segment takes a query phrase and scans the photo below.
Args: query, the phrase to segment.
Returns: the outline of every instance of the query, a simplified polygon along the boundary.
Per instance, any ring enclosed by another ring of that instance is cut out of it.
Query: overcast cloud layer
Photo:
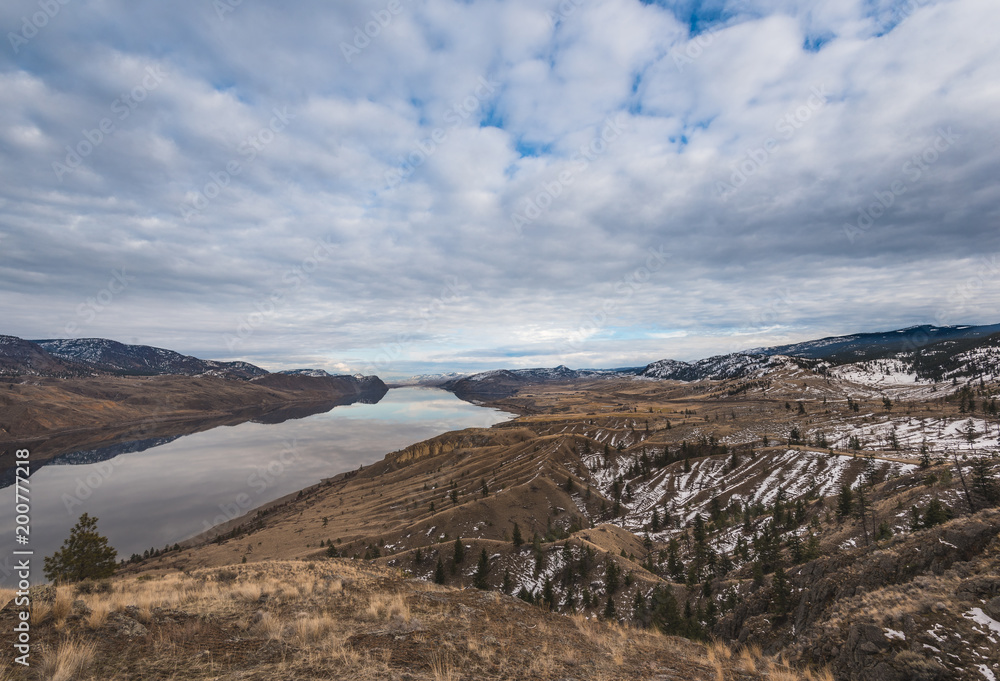
[[[608,0],[343,0],[338,2],[54,0],[10,0],[0,13],[0,307],[2,332],[29,338],[105,337],[166,347],[208,358],[246,359],[271,369],[305,366],[391,375],[520,366],[624,367],[667,357],[690,359],[753,346],[922,323],[1000,322],[1000,182],[1000,10],[994,0],[815,0],[666,1]]]

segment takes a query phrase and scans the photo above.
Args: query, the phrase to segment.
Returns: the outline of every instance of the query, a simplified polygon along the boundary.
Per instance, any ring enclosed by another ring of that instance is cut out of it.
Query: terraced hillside
[[[394,453],[378,464],[334,478],[221,528],[190,546],[135,563],[127,569],[155,573],[293,558],[317,561],[343,556],[399,569],[424,580],[500,591],[556,612],[625,621],[696,639],[714,636],[738,646],[754,646],[818,668],[827,665],[844,679],[983,678],[978,666],[997,670],[994,623],[1000,628],[997,466],[988,434],[997,432],[996,418],[978,413],[972,434],[957,441],[951,434],[970,418],[957,392],[977,390],[976,400],[989,399],[995,387],[958,388],[929,400],[876,399],[853,383],[797,368],[748,385],[745,378],[691,383],[607,378],[530,384],[499,402],[526,415],[491,428],[452,432]],[[876,434],[895,424],[897,439]]]

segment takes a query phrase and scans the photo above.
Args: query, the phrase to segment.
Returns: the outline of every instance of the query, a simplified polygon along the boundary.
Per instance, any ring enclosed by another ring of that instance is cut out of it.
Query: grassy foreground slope
[[[800,674],[750,647],[735,655],[725,646],[707,646],[618,624],[553,614],[492,591],[462,590],[401,577],[399,571],[347,560],[317,562],[273,561],[150,578],[118,578],[85,594],[71,586],[37,588],[34,616],[35,665],[27,673],[8,664],[0,679],[33,679],[49,681],[203,680],[366,679],[454,680],[465,679],[772,679],[829,678]],[[0,641],[8,648],[14,613],[8,608],[0,612]]]

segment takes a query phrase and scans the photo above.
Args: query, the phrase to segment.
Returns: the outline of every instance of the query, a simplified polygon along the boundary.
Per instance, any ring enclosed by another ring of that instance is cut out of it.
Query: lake
[[[99,518],[98,529],[118,551],[118,559],[179,542],[259,506],[337,474],[377,462],[388,453],[448,431],[472,427],[487,427],[514,417],[510,414],[468,403],[441,389],[407,387],[390,390],[377,404],[355,404],[336,407],[327,412],[274,424],[248,422],[233,426],[225,426],[156,443],[142,451],[119,453],[104,461],[100,452],[64,456],[41,468],[31,476],[31,524],[30,549],[34,550],[33,582],[43,582],[42,558],[58,550],[82,512]],[[11,545],[14,531],[15,488],[0,488],[0,529],[6,545]],[[14,582],[7,551],[0,569],[0,582],[8,586]],[[94,463],[68,463],[82,460]]]

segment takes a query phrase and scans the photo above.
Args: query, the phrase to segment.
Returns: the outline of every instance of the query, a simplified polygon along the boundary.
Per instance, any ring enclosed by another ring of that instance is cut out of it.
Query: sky
[[[205,358],[247,360],[271,370],[304,367],[385,376],[537,366],[621,367],[667,358],[690,360],[746,348],[913,325],[998,323],[1000,306],[1000,38],[996,0],[659,0],[390,0],[282,3],[265,0],[210,0],[140,3],[121,0],[7,0],[0,13],[0,332],[31,339],[100,337],[164,347]]]

